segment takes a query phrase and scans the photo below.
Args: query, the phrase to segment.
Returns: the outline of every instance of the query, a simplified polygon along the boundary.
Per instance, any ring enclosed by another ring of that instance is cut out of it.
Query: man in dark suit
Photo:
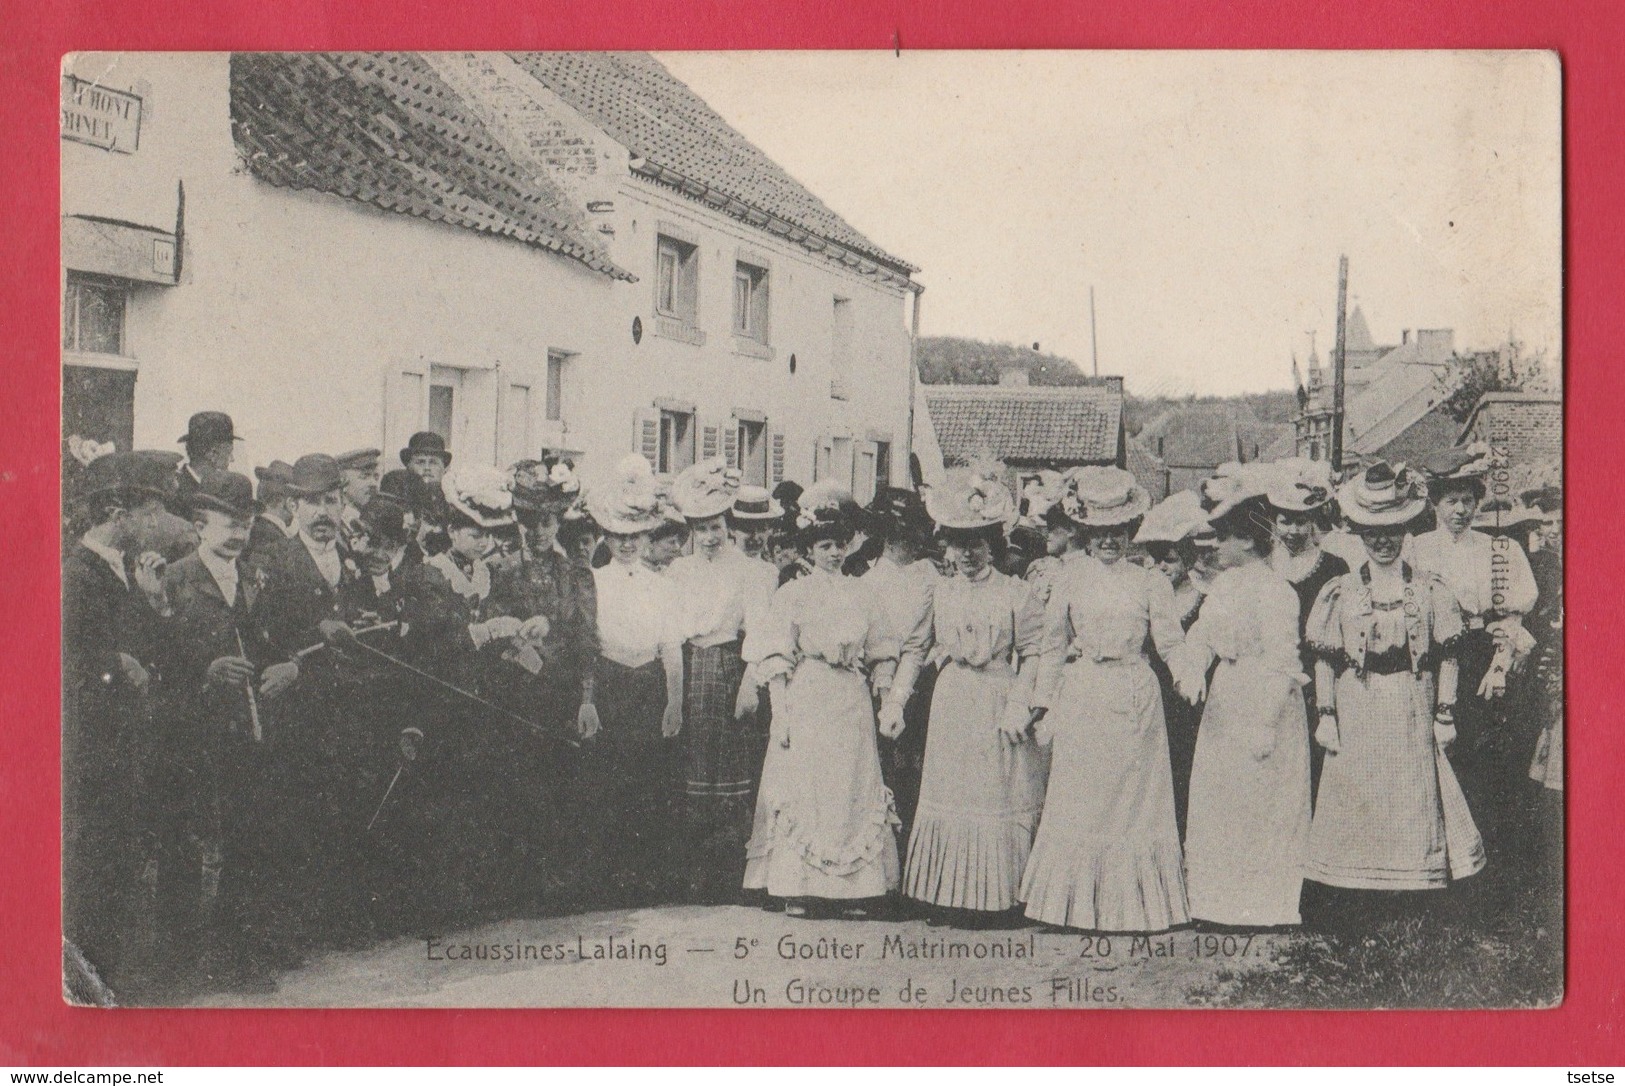
[[[251,561],[274,545],[297,534],[297,522],[295,518],[295,495],[287,488],[292,476],[292,466],[277,459],[265,467],[255,467],[254,472],[258,482],[256,494],[257,513],[252,523],[245,558]]]
[[[265,756],[268,722],[264,714],[298,681],[298,664],[275,646],[258,621],[261,587],[259,572],[242,559],[253,514],[252,486],[244,475],[207,470],[192,494],[192,522],[201,540],[196,551],[167,569],[162,588],[163,631],[159,659],[163,677],[159,734],[151,774],[164,919],[177,956],[183,947],[201,949],[204,972],[213,983],[263,985],[278,964],[275,923],[277,889],[264,853],[265,842],[277,838],[276,807],[266,802]]]
[[[277,708],[273,756],[279,801],[290,814],[283,850],[283,875],[289,885],[301,888],[304,939],[351,946],[367,939],[368,926],[353,873],[366,818],[357,811],[367,800],[357,792],[378,756],[356,702],[367,697],[371,671],[346,659],[340,652],[326,649],[307,655],[298,688]],[[282,652],[290,654],[324,643],[323,623],[349,623],[361,615],[356,601],[363,573],[341,542],[342,480],[338,464],[330,455],[310,454],[295,461],[287,487],[293,493],[298,534],[268,547],[257,559],[264,576],[263,619],[269,636]]]
[[[177,440],[186,449],[186,460],[176,468],[176,488],[172,498],[172,513],[183,518],[191,515],[191,496],[197,489],[206,471],[224,471],[229,468],[235,452],[235,442],[241,439],[235,435],[233,419],[222,411],[202,411],[189,418],[187,433]]]
[[[132,510],[153,496],[141,486],[133,453],[111,453],[92,462],[81,477],[73,503],[84,532],[65,557],[63,572],[63,899],[70,986],[76,997],[94,1002],[109,998],[108,983],[120,983],[122,933],[137,875],[131,820],[135,788],[131,752],[139,734],[151,670],[140,661],[151,639],[145,634],[152,617],[142,593],[156,593],[164,561],[155,554],[128,556],[139,526]]]

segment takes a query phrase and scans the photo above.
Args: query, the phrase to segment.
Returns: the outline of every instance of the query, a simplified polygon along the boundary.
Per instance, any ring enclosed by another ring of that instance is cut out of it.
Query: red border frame
[[[1152,1063],[1625,1064],[1622,938],[1614,890],[1625,870],[1617,845],[1625,836],[1613,790],[1625,735],[1610,711],[1625,701],[1625,671],[1609,667],[1610,593],[1578,594],[1569,609],[1571,866],[1569,988],[1562,1008],[1549,1012],[1393,1013],[1124,1011],[1112,1014],[877,1012],[519,1011],[91,1011],[63,1006],[58,982],[58,550],[53,534],[58,486],[57,206],[57,80],[59,56],[70,49],[557,48],[892,48],[894,30],[905,48],[1119,47],[1124,48],[1549,48],[1561,51],[1565,82],[1566,254],[1568,258],[1569,430],[1572,440],[1569,567],[1571,583],[1611,585],[1598,543],[1620,537],[1619,465],[1593,457],[1625,430],[1610,409],[1624,391],[1619,369],[1583,348],[1624,343],[1618,167],[1624,160],[1625,20],[1611,0],[1551,4],[1540,0],[1369,0],[1343,9],[1275,0],[1241,0],[1205,10],[1182,0],[1119,2],[908,0],[843,8],[801,0],[754,0],[673,7],[654,0],[561,4],[492,0],[480,5],[391,5],[378,0],[219,0],[198,10],[161,0],[31,5],[5,0],[9,44],[0,48],[0,191],[9,203],[8,257],[0,267],[0,309],[11,318],[6,393],[0,400],[0,551],[11,647],[0,658],[0,707],[8,748],[0,763],[0,795],[14,798],[0,878],[0,1063],[51,1064],[819,1063]]]

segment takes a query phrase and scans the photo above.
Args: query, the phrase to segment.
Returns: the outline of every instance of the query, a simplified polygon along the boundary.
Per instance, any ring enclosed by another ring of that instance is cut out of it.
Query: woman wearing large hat
[[[777,585],[778,570],[767,561],[746,555],[731,539],[730,527],[763,523],[782,514],[765,490],[750,494],[746,513],[735,512],[741,496],[740,473],[717,458],[688,467],[674,479],[672,498],[687,524],[694,550],[674,560],[668,574],[677,586],[688,627],[684,650],[684,749],[683,798],[688,898],[701,903],[733,902],[739,897],[757,779],[765,752],[766,736],[761,724],[757,677],[742,656],[743,638],[763,621]]]
[[[597,605],[597,655],[591,708],[582,707],[580,735],[583,741],[581,795],[577,809],[586,838],[582,843],[583,859],[595,866],[589,877],[610,903],[647,905],[668,895],[675,875],[667,851],[673,838],[671,782],[683,720],[683,644],[687,629],[674,584],[643,561],[650,533],[668,521],[665,503],[648,460],[631,453],[618,464],[614,476],[589,491],[586,507],[606,538],[611,561],[592,571]]]
[[[898,886],[897,817],[880,769],[871,688],[888,688],[895,671],[898,643],[884,636],[884,622],[875,601],[859,580],[840,571],[856,529],[842,505],[817,505],[814,494],[797,516],[800,545],[812,568],[777,589],[764,622],[748,632],[743,652],[769,687],[773,713],[743,885],[784,902],[792,915],[834,911],[840,906],[887,895]]]
[[[1297,599],[1290,585],[1269,563],[1275,521],[1261,479],[1239,474],[1209,480],[1203,491],[1220,569],[1186,638],[1170,662],[1177,689],[1192,706],[1204,702],[1191,774],[1185,845],[1186,883],[1192,919],[1229,926],[1264,927],[1297,924],[1310,815],[1309,743],[1303,706]]]
[[[1048,758],[1029,733],[1029,700],[1043,623],[1043,603],[1030,585],[997,571],[995,564],[1017,512],[1012,496],[996,470],[973,471],[930,490],[926,502],[955,574],[932,579],[913,627],[903,640],[897,677],[880,710],[881,734],[898,734],[916,675],[928,658],[943,660],[933,694],[920,798],[908,844],[902,888],[905,895],[952,916],[999,914],[1017,907],[1021,881],[1042,807]]]
[[[1535,737],[1509,715],[1505,700],[1508,683],[1534,644],[1523,623],[1538,601],[1538,589],[1525,552],[1513,537],[1487,534],[1473,524],[1492,482],[1504,475],[1506,466],[1487,444],[1479,443],[1437,451],[1422,462],[1437,527],[1414,538],[1409,557],[1417,568],[1437,574],[1449,588],[1461,610],[1466,630],[1459,649],[1460,693],[1456,711],[1461,743],[1453,755],[1462,786],[1493,851],[1510,842],[1512,807],[1533,750]],[[1510,486],[1498,482],[1495,498],[1510,497]]]
[[[1328,462],[1299,459],[1282,460],[1271,466],[1274,473],[1264,493],[1273,519],[1274,545],[1269,553],[1269,564],[1293,586],[1299,601],[1299,642],[1303,670],[1310,680],[1304,691],[1306,707],[1315,705],[1313,682],[1314,654],[1303,642],[1312,607],[1326,583],[1349,572],[1349,562],[1321,546],[1322,537],[1333,525],[1336,507]],[[1310,780],[1312,797],[1318,784],[1324,758],[1324,749],[1311,742]],[[1306,717],[1306,729],[1313,734],[1314,721]]]
[[[1482,842],[1444,750],[1454,738],[1453,713],[1459,677],[1455,652],[1463,631],[1460,611],[1444,581],[1400,558],[1406,530],[1427,508],[1422,482],[1408,469],[1379,462],[1345,483],[1337,493],[1342,514],[1364,545],[1368,558],[1353,571],[1328,583],[1318,598],[1308,623],[1308,640],[1316,655],[1317,740],[1327,751],[1309,839],[1308,879],[1328,886],[1362,890],[1418,890],[1439,888],[1479,871],[1486,863]]]
[[[413,754],[429,764],[417,778],[425,792],[418,804],[402,804],[403,817],[421,816],[428,857],[422,869],[422,922],[428,929],[467,923],[484,915],[487,909],[508,905],[514,865],[525,862],[509,814],[508,793],[515,746],[510,724],[470,700],[443,691],[414,688],[420,708],[415,720],[423,734]],[[511,665],[501,659],[514,647],[522,626],[517,618],[492,613],[489,556],[493,532],[513,523],[512,496],[506,475],[489,466],[467,465],[446,473],[439,482],[447,507],[447,549],[414,565],[402,564],[399,587],[403,658],[447,683],[490,700],[505,685]]]
[[[1165,721],[1159,684],[1144,654],[1148,640],[1165,659],[1183,641],[1170,587],[1164,576],[1126,560],[1127,547],[1152,500],[1127,470],[1089,466],[1078,471],[1062,504],[1084,535],[1093,561],[1072,562],[1056,581],[1049,597],[1034,713],[1053,742],[1052,767],[1044,810],[1021,889],[1028,917],[1058,926],[1109,931],[1160,931],[1188,920]]]

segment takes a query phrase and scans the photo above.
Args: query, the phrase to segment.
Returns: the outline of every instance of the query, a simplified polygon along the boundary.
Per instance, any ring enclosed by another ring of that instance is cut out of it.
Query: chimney
[[[1003,360],[999,365],[999,385],[1003,387],[1027,387],[1030,383],[1029,370],[1025,360],[1017,359]]]
[[[1408,344],[1410,339],[1410,329],[1406,329],[1402,331],[1402,345]]]

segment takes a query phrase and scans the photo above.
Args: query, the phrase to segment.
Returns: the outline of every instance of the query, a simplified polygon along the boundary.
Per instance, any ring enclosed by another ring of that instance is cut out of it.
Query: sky
[[[1324,361],[1334,340],[1338,256],[1348,255],[1350,308],[1358,301],[1378,343],[1398,343],[1403,329],[1452,328],[1458,349],[1495,347],[1512,335],[1531,349],[1561,349],[1560,75],[1556,59],[1544,53],[1337,53],[911,52],[904,53],[661,53],[658,58],[729,122],[880,247],[922,268],[922,332],[1039,345],[1090,368],[1089,289],[1094,287],[1099,371],[1125,376],[1130,393],[1223,394],[1291,387],[1291,357],[1306,361],[1312,331]]]

